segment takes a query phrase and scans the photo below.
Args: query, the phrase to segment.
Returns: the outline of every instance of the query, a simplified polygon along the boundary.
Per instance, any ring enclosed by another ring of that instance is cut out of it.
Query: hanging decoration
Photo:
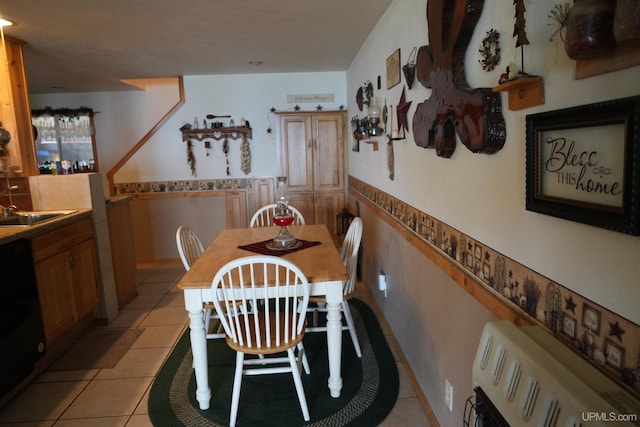
[[[358,90],[356,94],[356,102],[358,107],[360,111],[363,111],[363,105],[369,107],[371,103],[371,99],[373,98],[373,86],[370,81],[366,81]]]
[[[501,58],[501,54],[499,42],[500,37],[500,33],[493,29],[490,29],[482,42],[482,46],[479,50],[483,58],[479,61],[482,65],[483,70],[488,72],[494,70]]]
[[[402,68],[408,88],[411,90],[415,79],[416,59],[417,51],[417,47],[414,47],[411,52],[408,58],[407,62]]]
[[[187,160],[191,170],[192,176],[196,177],[197,176],[196,169],[196,160],[193,151],[193,142],[191,138],[190,137],[187,141]]]
[[[389,136],[388,135],[387,150],[387,166],[390,180],[394,180],[395,176],[395,162],[393,144],[393,139]]]
[[[229,154],[229,145],[228,138],[225,136],[223,143],[223,153],[225,154],[226,164],[226,175],[229,176],[231,175],[230,171]]]
[[[243,140],[241,146],[241,171],[247,176],[251,171],[251,155],[250,146],[246,136],[243,136]]]
[[[406,102],[405,93],[404,87],[396,110],[398,126],[398,132],[402,131],[403,136],[406,129],[407,133],[409,131],[408,127],[407,116],[408,111],[413,101]]]
[[[426,148],[435,148],[438,156],[448,158],[453,154],[457,143],[456,134],[469,151],[490,154],[502,149],[506,139],[506,129],[502,111],[500,93],[494,93],[491,88],[471,89],[465,78],[464,65],[464,56],[475,27],[481,14],[484,0],[470,0],[466,2],[453,2],[442,0],[429,0],[427,4],[428,38],[430,45],[421,46],[418,51],[417,60],[417,78],[423,86],[433,89],[430,98],[418,105],[413,118],[413,132],[416,145]]]
[[[210,151],[212,147],[211,140],[223,140],[223,151],[226,158],[227,172],[227,176],[231,175],[228,154],[229,156],[229,139],[237,140],[241,138],[245,141],[252,138],[252,130],[248,121],[243,120],[241,126],[231,126],[227,127],[223,126],[207,128],[195,128],[190,124],[183,124],[179,129],[181,133],[183,142],[187,143],[187,160],[193,176],[197,176],[196,167],[196,159],[193,147],[194,141],[202,141],[206,152],[206,156],[210,156]],[[249,158],[249,172],[250,170],[250,153],[245,153],[241,155]],[[194,123],[198,121],[194,120]]]

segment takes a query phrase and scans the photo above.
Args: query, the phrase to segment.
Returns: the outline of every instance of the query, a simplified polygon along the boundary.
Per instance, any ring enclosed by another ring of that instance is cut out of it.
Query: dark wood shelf
[[[224,127],[222,128],[192,129],[189,129],[181,131],[182,135],[182,140],[185,141],[192,139],[202,141],[206,139],[212,139],[219,140],[227,138],[234,139],[240,139],[244,137],[252,140],[252,129],[248,127]]]

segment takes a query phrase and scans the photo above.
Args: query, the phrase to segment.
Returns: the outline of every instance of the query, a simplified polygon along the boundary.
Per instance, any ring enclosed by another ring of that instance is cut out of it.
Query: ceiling
[[[120,80],[198,75],[345,71],[371,31],[393,0],[97,0],[0,0],[0,16],[15,23],[4,30],[6,35],[25,42],[24,53],[29,90],[32,94],[135,90]]]

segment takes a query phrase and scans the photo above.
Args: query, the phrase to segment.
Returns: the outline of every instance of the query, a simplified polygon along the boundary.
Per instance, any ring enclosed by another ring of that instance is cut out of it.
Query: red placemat
[[[278,256],[282,256],[290,253],[308,248],[314,246],[318,245],[322,242],[316,241],[309,241],[298,239],[297,240],[303,244],[293,249],[283,250],[277,250],[271,249],[266,246],[268,242],[270,242],[274,239],[269,239],[264,241],[263,241],[246,245],[242,245],[238,246],[238,248],[265,255]]]

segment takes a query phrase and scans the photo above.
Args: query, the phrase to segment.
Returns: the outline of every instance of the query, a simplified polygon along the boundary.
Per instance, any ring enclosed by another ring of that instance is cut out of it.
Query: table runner
[[[274,250],[267,247],[267,243],[272,241],[274,239],[268,239],[266,240],[246,245],[242,245],[238,246],[238,248],[261,254],[262,255],[281,256],[321,244],[321,242],[317,241],[309,241],[301,239],[296,239],[303,244],[298,247],[292,249],[280,250]]]

